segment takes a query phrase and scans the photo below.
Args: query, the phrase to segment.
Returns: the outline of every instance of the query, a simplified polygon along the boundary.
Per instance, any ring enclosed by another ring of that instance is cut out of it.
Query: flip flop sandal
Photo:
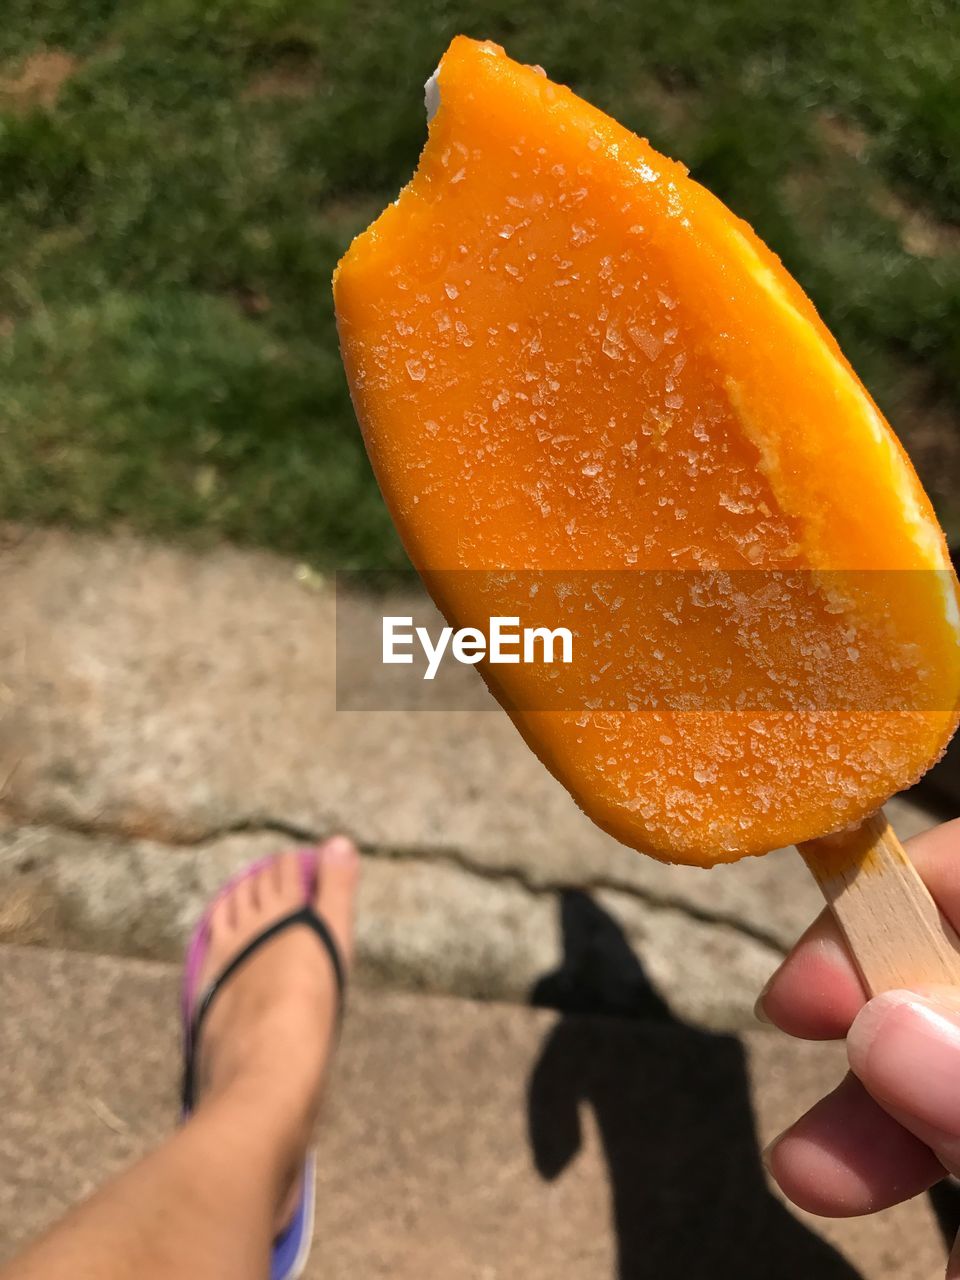
[[[345,988],[345,968],[337,945],[327,925],[311,905],[315,896],[318,870],[317,856],[312,850],[300,854],[305,902],[301,907],[273,922],[241,950],[203,991],[199,991],[199,979],[208,952],[210,919],[217,906],[244,881],[257,874],[273,862],[276,855],[258,860],[228,881],[207,908],[191,936],[185,960],[181,1007],[184,1053],[182,1116],[186,1118],[195,1110],[196,1064],[203,1023],[218,993],[234,974],[266,943],[289,928],[305,925],[315,933],[331,960],[337,988],[337,1024],[342,1016]],[[312,1242],[317,1161],[312,1149],[305,1159],[300,1197],[292,1221],[274,1241],[271,1256],[270,1280],[297,1280],[304,1270]]]

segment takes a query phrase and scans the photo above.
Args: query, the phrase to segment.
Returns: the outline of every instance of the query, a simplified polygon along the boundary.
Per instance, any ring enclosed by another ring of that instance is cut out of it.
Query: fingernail
[[[773,1177],[775,1176],[772,1167],[772,1157],[775,1150],[784,1135],[780,1134],[765,1146],[760,1153],[762,1162],[768,1173]]]
[[[322,847],[323,856],[326,863],[345,864],[354,861],[357,857],[357,849],[353,842],[347,837],[343,835],[335,835],[326,841]]]
[[[779,971],[779,967],[768,979],[761,990],[757,998],[753,1009],[754,1017],[763,1024],[772,1025],[772,1021],[765,1011],[764,1002]]]
[[[956,1005],[907,991],[892,991],[870,1000],[854,1021],[846,1041],[851,1068],[873,1095],[888,1105],[897,1107],[945,1134],[960,1135],[960,1091],[956,1085],[960,1076],[960,1012]]]

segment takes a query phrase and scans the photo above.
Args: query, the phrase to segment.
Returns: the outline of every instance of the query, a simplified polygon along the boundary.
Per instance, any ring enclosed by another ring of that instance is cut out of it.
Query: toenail
[[[324,861],[336,864],[346,864],[354,861],[357,856],[356,848],[353,843],[347,836],[338,835],[333,837],[325,843],[322,849]]]

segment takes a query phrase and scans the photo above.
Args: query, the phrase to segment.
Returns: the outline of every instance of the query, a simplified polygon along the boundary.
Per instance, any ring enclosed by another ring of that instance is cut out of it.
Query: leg
[[[294,929],[270,942],[241,969],[218,996],[204,1028],[199,1080],[201,1100],[193,1117],[164,1144],[67,1215],[49,1233],[0,1272],[0,1280],[178,1280],[195,1274],[209,1280],[263,1280],[268,1275],[270,1244],[293,1210],[299,1177],[316,1114],[334,1027],[335,989],[330,963],[316,938],[305,929]],[[212,919],[207,979],[212,978],[247,941],[302,900],[299,860],[296,854],[284,856],[224,900]],[[355,847],[338,836],[321,849],[317,904],[348,962],[351,954],[353,901],[359,865]]]

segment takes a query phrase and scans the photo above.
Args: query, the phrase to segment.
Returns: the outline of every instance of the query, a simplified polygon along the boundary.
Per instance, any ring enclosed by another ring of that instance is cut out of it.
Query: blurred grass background
[[[98,529],[119,523],[151,535],[234,540],[290,553],[321,567],[400,564],[402,557],[363,454],[338,359],[328,280],[339,253],[412,173],[425,133],[421,86],[455,32],[497,39],[518,59],[537,63],[690,167],[696,176],[752,223],[802,282],[909,447],[952,535],[960,536],[960,13],[956,0],[686,0],[575,0],[452,4],[426,0],[5,0],[0,41],[0,516]]]

